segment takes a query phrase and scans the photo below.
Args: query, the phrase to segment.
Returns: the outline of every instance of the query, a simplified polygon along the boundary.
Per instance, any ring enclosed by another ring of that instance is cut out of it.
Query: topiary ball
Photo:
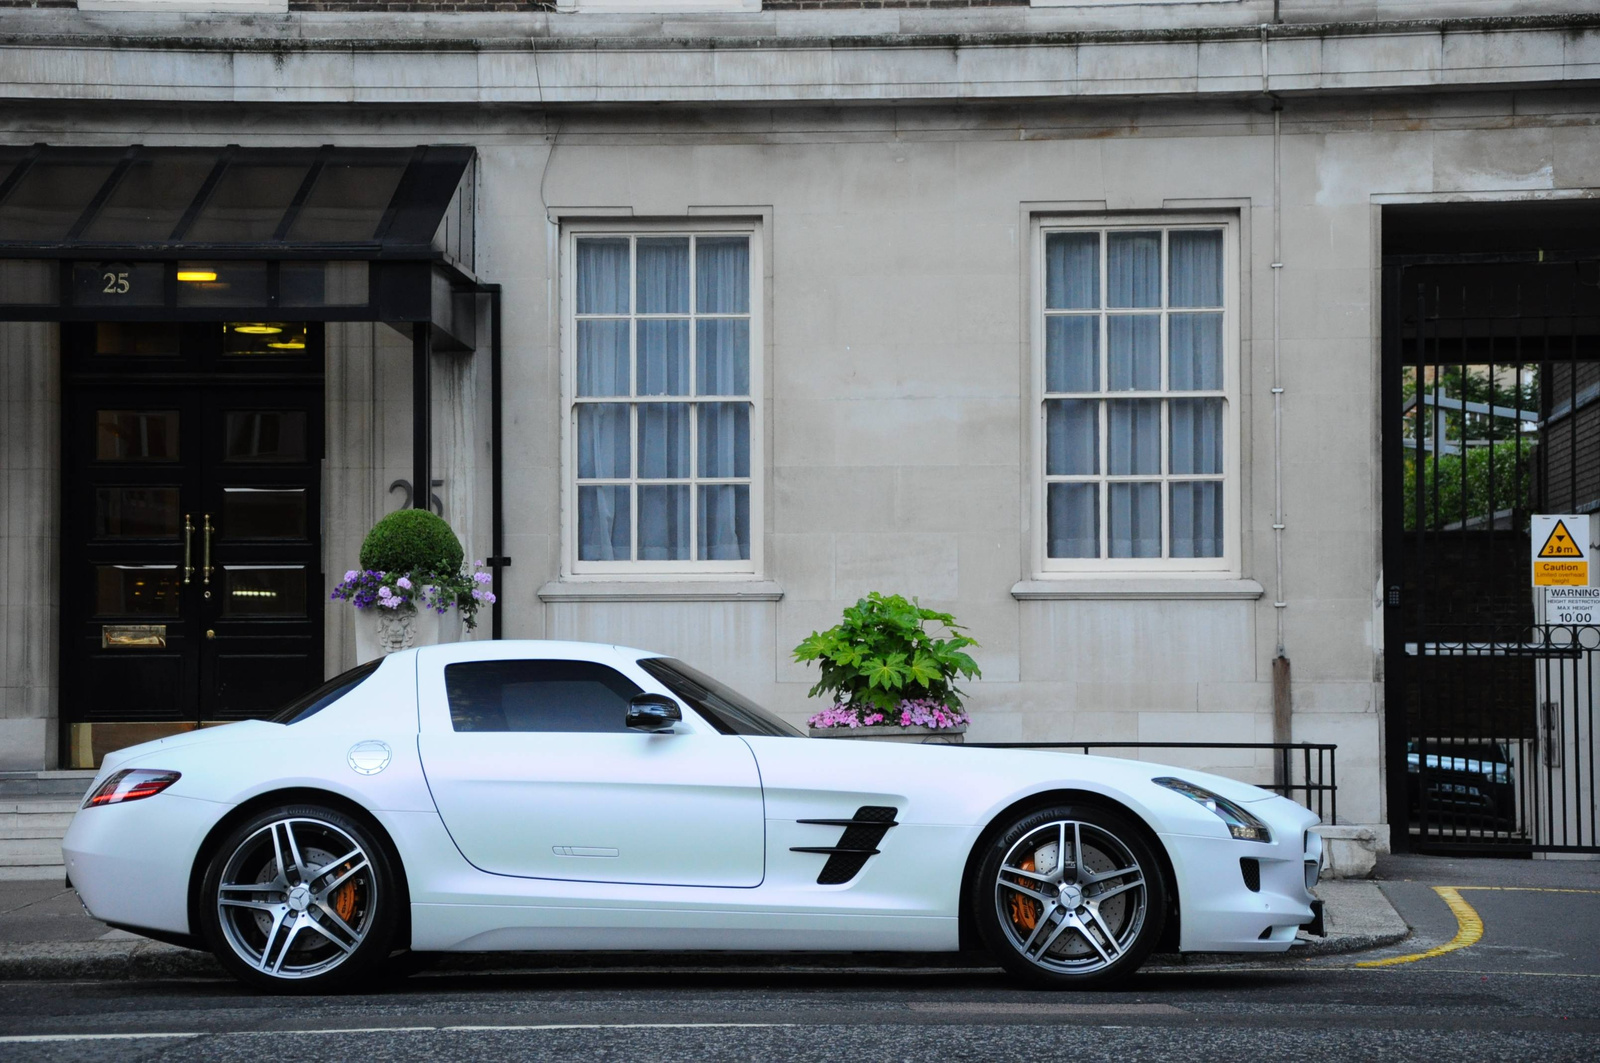
[[[460,572],[464,555],[462,545],[446,522],[431,511],[420,509],[403,509],[385,516],[369,532],[361,547],[359,559],[362,569],[399,573],[408,572],[422,574],[456,574]]]

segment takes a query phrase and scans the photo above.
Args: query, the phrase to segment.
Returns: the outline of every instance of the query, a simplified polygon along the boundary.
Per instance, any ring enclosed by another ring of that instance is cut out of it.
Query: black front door
[[[209,722],[258,717],[323,677],[320,464],[323,449],[321,327],[279,322],[225,323],[64,326],[63,483],[63,719],[70,725],[89,725],[71,736],[74,763],[95,762],[111,747]]]

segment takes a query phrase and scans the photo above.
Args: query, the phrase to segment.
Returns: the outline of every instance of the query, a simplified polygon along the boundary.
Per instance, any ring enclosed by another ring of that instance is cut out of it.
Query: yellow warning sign
[[[1536,514],[1531,517],[1529,547],[1531,555],[1532,581],[1535,587],[1582,587],[1590,585],[1589,554],[1591,540],[1590,516],[1586,514]]]
[[[1584,553],[1567,529],[1564,522],[1558,519],[1536,556],[1541,559],[1554,558],[1566,558],[1583,559]]]

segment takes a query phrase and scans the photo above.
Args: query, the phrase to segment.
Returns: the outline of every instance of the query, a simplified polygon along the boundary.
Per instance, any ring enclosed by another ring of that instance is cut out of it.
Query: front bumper
[[[1286,801],[1299,815],[1282,810],[1267,819],[1275,840],[1269,843],[1175,834],[1160,835],[1171,859],[1178,884],[1180,917],[1180,952],[1282,952],[1290,948],[1300,927],[1317,919],[1309,886],[1314,885],[1322,854],[1322,839],[1313,828],[1316,816]],[[1250,810],[1260,815],[1263,808],[1253,805]],[[1241,861],[1255,861],[1254,869]]]

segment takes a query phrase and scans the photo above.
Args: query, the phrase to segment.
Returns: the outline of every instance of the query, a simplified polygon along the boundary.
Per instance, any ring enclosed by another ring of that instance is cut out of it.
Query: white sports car
[[[1102,986],[1130,975],[1153,950],[1282,952],[1309,921],[1322,844],[1312,812],[1264,790],[1219,777],[1139,762],[1047,752],[807,739],[787,723],[679,661],[642,651],[579,642],[469,642],[397,653],[337,677],[267,721],[243,722],[146,743],[108,756],[62,843],[69,880],[95,918],[153,938],[211,950],[237,977],[260,987],[308,991],[357,984],[402,950],[952,950],[980,945],[1013,973],[1052,987]]]

